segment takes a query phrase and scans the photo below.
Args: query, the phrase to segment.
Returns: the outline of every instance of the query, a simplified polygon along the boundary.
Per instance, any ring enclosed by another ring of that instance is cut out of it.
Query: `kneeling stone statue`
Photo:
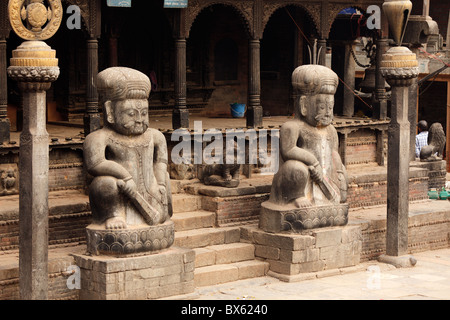
[[[292,83],[294,88],[298,93],[296,118],[283,124],[280,130],[280,168],[274,177],[269,200],[263,203],[260,218],[260,228],[269,232],[292,231],[296,232],[306,229],[347,224],[348,206],[345,202],[347,195],[347,174],[338,152],[338,138],[336,130],[332,124],[333,117],[334,97],[338,84],[338,77],[331,69],[318,65],[304,65],[295,69],[292,76]]]
[[[129,68],[115,67],[104,70],[97,76],[97,86],[100,100],[104,108],[104,127],[88,135],[84,143],[84,159],[87,172],[94,177],[89,187],[89,198],[94,222],[87,227],[88,251],[93,254],[126,254],[159,250],[172,246],[174,239],[174,226],[170,219],[172,215],[170,181],[167,169],[168,155],[166,141],[164,135],[156,129],[149,128],[148,107],[148,99],[151,89],[150,79],[141,72]]]

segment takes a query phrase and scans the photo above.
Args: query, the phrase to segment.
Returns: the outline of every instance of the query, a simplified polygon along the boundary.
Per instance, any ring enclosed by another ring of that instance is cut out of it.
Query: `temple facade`
[[[130,7],[110,7],[106,0],[62,0],[65,13],[62,26],[49,43],[58,53],[61,69],[61,77],[48,95],[48,121],[84,124],[85,134],[98,128],[99,106],[93,79],[98,72],[112,66],[125,66],[139,69],[150,77],[153,85],[150,106],[153,113],[171,113],[173,117],[173,128],[187,127],[189,123],[189,113],[198,113],[208,116],[219,116],[229,113],[229,103],[239,102],[247,104],[247,126],[260,126],[264,115],[288,115],[293,113],[293,93],[290,84],[290,75],[295,67],[310,62],[309,50],[317,43],[318,63],[325,64],[327,48],[334,45],[341,47],[367,30],[358,20],[347,17],[342,24],[340,13],[347,8],[357,8],[363,14],[369,5],[383,5],[381,0],[334,1],[236,0],[223,1],[189,0],[186,8],[167,8],[163,0],[151,1],[133,0]],[[20,96],[13,82],[6,79],[6,70],[11,52],[21,42],[11,30],[7,16],[7,1],[0,7],[0,73],[2,77],[0,92],[0,121],[9,121],[13,130],[20,130],[21,107]],[[350,54],[344,50],[335,49],[336,54]],[[80,22],[77,26],[77,7],[81,16]],[[2,135],[7,136],[6,130],[2,130]],[[3,137],[2,142],[8,141],[7,137]],[[342,108],[337,113],[345,113]]]

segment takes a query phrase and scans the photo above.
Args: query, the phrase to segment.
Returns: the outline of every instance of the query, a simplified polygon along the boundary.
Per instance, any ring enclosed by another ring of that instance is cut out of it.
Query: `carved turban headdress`
[[[324,66],[318,65],[303,65],[296,68],[292,75],[292,83],[293,87],[297,92],[298,94],[302,95],[321,94],[319,93],[328,94],[335,94],[338,84],[338,77],[336,73],[329,68]]]
[[[151,89],[151,83],[149,78],[143,73],[133,69],[124,67],[112,67],[100,72],[97,76],[97,88],[101,102],[128,99],[148,99]]]

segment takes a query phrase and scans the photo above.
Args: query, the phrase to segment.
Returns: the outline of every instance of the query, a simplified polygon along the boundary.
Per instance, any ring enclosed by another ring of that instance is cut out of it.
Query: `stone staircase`
[[[174,246],[194,249],[196,255],[194,277],[195,287],[199,287],[212,285],[250,278],[259,277],[266,275],[268,271],[268,263],[254,259],[255,246],[253,244],[241,242],[241,230],[240,226],[230,226],[218,227],[216,221],[216,213],[202,209],[202,195],[194,195],[181,192],[173,194],[173,203],[174,213],[172,219],[175,224],[175,239]]]

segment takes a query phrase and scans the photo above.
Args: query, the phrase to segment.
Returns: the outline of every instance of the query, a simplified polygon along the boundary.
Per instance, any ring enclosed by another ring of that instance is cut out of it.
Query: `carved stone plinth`
[[[344,204],[317,206],[305,208],[291,208],[276,206],[269,202],[265,202],[261,204],[262,210],[261,208],[259,227],[266,232],[274,232],[274,233],[286,231],[295,232],[300,232],[307,229],[334,226],[343,226],[347,224],[348,220],[348,204]]]
[[[302,233],[269,233],[252,226],[246,226],[241,228],[241,239],[244,239],[255,244],[255,256],[259,259],[269,262],[269,268],[268,275],[277,278],[282,281],[289,282],[301,281],[307,279],[314,279],[322,273],[328,274],[332,273],[339,274],[340,270],[358,265],[360,261],[362,249],[362,230],[360,224],[340,227],[328,227],[303,231]]]
[[[94,255],[118,255],[131,254],[156,251],[168,248],[174,243],[174,225],[173,221],[169,220],[163,224],[151,226],[142,225],[125,229],[105,229],[104,226],[92,224],[86,228],[87,234],[87,251]]]
[[[110,256],[98,256],[74,255],[75,262],[80,269],[81,285],[80,300],[136,300],[157,299],[165,297],[190,293],[194,291],[194,266],[195,252],[191,249],[172,247],[156,254],[117,258]]]

